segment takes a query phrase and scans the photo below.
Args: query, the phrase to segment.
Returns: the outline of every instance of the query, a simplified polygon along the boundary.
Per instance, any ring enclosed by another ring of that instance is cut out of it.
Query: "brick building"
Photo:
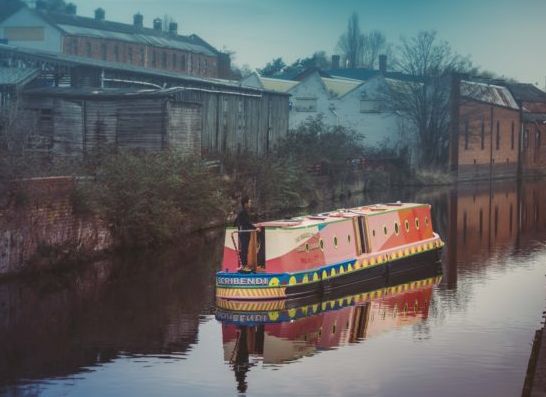
[[[472,179],[482,179],[509,177],[516,177],[518,171],[520,130],[520,113],[518,104],[510,92],[505,86],[488,83],[455,79],[453,83],[452,100],[452,134],[450,156],[451,168],[459,180]]]
[[[514,83],[507,85],[520,107],[521,115],[521,127],[522,135],[521,144],[520,165],[522,175],[546,175],[546,93],[531,84]]]
[[[167,32],[163,31],[163,21],[158,18],[154,19],[152,28],[144,27],[144,17],[138,13],[133,16],[133,24],[127,24],[105,20],[105,10],[98,8],[93,19],[68,13],[54,13],[39,9],[23,7],[0,21],[0,39],[11,45],[94,59],[203,77],[228,78],[231,72],[229,55],[219,51],[195,34],[187,36],[179,35],[177,22],[170,22]]]

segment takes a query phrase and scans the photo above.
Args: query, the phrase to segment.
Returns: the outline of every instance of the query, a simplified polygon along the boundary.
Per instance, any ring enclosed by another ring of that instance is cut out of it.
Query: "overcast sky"
[[[319,50],[332,54],[352,12],[357,11],[360,17],[362,31],[377,29],[386,33],[388,40],[396,43],[401,36],[411,36],[420,30],[436,30],[441,38],[448,41],[459,54],[471,56],[473,63],[493,72],[526,82],[537,83],[544,89],[546,74],[546,0],[317,0],[71,0],[77,4],[79,15],[92,16],[94,8],[103,7],[109,20],[132,23],[132,15],[139,10],[144,16],[144,25],[151,26],[153,18],[168,15],[178,22],[180,34],[195,33],[219,49],[225,48],[235,52],[234,63],[239,65],[248,64],[251,68],[261,67],[272,58],[280,56],[288,63]]]

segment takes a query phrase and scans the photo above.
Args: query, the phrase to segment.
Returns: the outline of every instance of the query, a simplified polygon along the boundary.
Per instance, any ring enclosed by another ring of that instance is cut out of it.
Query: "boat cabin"
[[[319,214],[259,223],[259,231],[242,231],[251,234],[250,245],[248,252],[247,266],[257,272],[278,273],[302,271],[349,260],[355,258],[376,260],[380,261],[388,256],[407,251],[418,250],[419,243],[435,238],[432,226],[430,208],[429,204],[403,203],[397,202],[364,206],[350,209],[343,209]],[[226,232],[222,270],[228,272],[237,272],[241,265],[238,240],[239,231],[235,228],[227,228]]]

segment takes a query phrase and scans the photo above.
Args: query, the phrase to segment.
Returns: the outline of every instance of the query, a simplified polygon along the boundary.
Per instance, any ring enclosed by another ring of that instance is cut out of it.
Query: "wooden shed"
[[[268,93],[247,93],[183,87],[145,90],[125,89],[81,89],[57,87],[53,88],[29,89],[23,93],[24,108],[36,119],[36,132],[32,135],[31,150],[50,153],[56,156],[80,156],[92,153],[106,147],[153,150],[176,149],[188,155],[205,156],[221,153],[246,151],[261,154],[268,152],[273,145],[286,134],[288,127],[287,96]]]

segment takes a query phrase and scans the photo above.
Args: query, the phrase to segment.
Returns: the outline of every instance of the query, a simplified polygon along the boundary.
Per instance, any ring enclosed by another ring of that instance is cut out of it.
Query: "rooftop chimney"
[[[170,22],[169,25],[169,33],[173,35],[177,35],[178,33],[178,24],[175,22]]]
[[[387,71],[387,56],[383,54],[379,55],[379,70],[381,74],[385,75]]]
[[[143,15],[139,13],[135,13],[133,17],[133,23],[135,27],[142,28],[143,26]]]
[[[331,65],[332,69],[339,69],[340,67],[340,55],[332,55],[331,60]]]
[[[105,19],[105,10],[102,8],[97,8],[95,11],[95,19],[99,21],[104,21]]]
[[[162,31],[162,20],[159,18],[155,18],[153,21],[153,29],[157,31]]]
[[[77,8],[75,4],[73,3],[68,3],[65,8],[66,15],[67,14],[72,15],[76,15],[77,11]]]

